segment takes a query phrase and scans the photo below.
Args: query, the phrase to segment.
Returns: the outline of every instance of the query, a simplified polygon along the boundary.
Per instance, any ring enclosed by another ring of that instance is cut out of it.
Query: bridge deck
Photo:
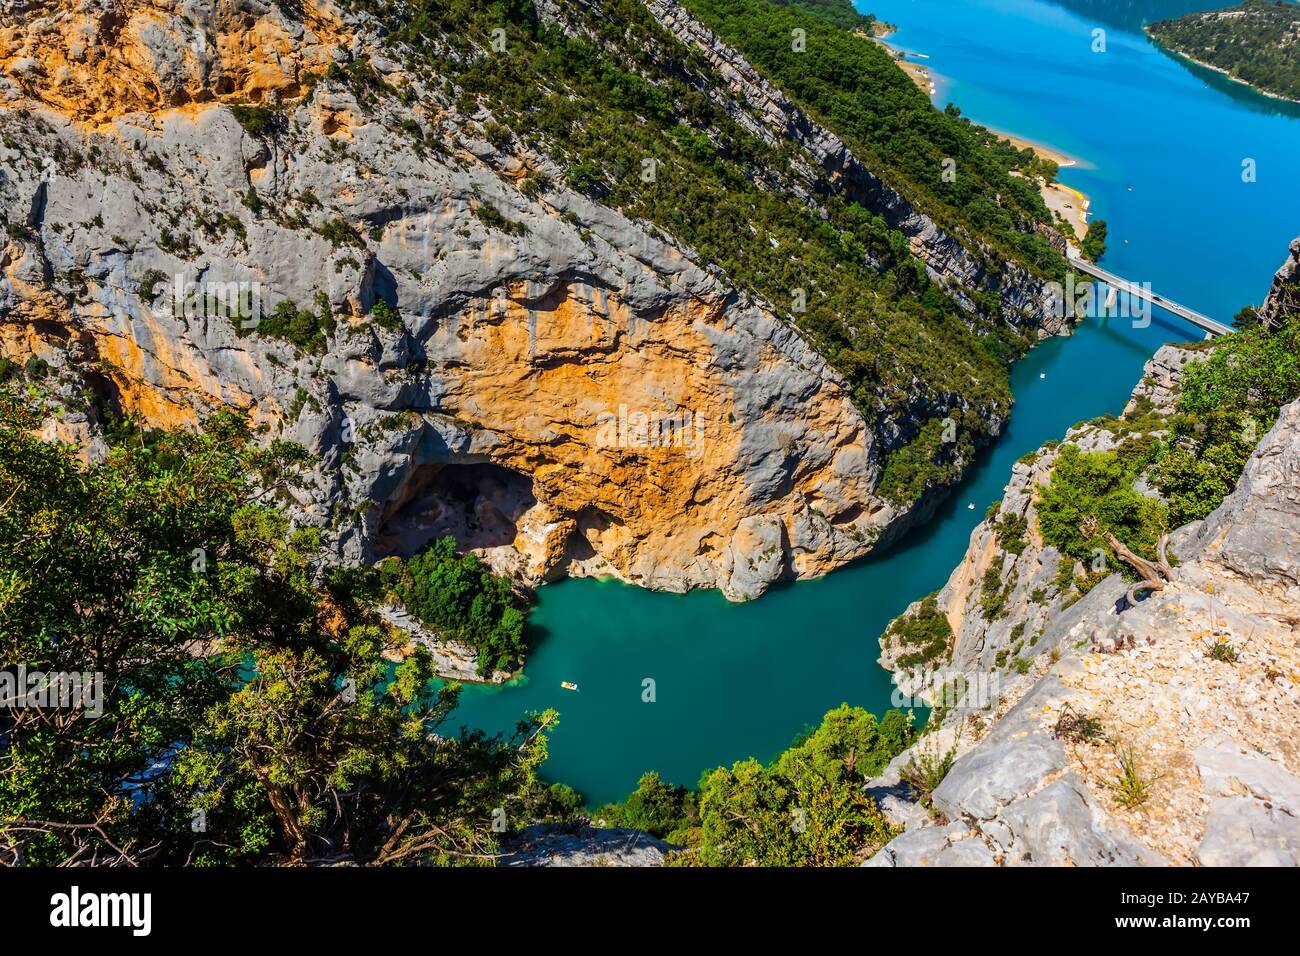
[[[1091,263],[1071,256],[1068,260],[1071,267],[1075,268],[1105,282],[1118,290],[1150,302],[1196,325],[1212,336],[1225,335],[1233,332],[1232,328],[1209,318],[1182,305],[1132,283]]]

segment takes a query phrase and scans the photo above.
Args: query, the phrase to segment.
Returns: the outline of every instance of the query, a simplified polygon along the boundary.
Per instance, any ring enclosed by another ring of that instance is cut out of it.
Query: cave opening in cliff
[[[510,546],[516,537],[519,521],[537,503],[528,477],[494,463],[465,464],[433,464],[417,466],[394,496],[386,503],[375,542],[376,551],[380,556],[395,555],[410,557],[430,542],[448,535],[452,536],[461,550]]]
[[[127,418],[123,405],[121,393],[115,382],[107,376],[95,371],[90,371],[83,375],[84,394],[87,400],[89,413],[93,421],[106,432],[111,432],[121,427]]]

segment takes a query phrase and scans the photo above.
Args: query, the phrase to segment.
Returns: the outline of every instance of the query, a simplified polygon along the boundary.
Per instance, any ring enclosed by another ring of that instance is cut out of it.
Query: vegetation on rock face
[[[1061,268],[1060,258],[1033,226],[1052,221],[1041,196],[1029,178],[1009,176],[1010,171],[1044,172],[1030,150],[1017,150],[984,129],[964,120],[954,106],[943,112],[934,109],[927,98],[878,45],[826,24],[795,6],[786,9],[767,0],[685,0],[685,5],[773,79],[809,113],[840,134],[859,157],[942,224],[968,228],[1002,247],[1007,255],[1048,272]],[[795,49],[790,36],[794,28],[806,31],[806,49]]]
[[[384,299],[377,299],[371,307],[370,316],[377,325],[389,331],[396,331],[402,328],[403,324],[400,312]]]
[[[1089,225],[1087,234],[1080,244],[1080,251],[1083,256],[1092,262],[1096,262],[1105,254],[1108,229],[1107,223],[1103,220],[1094,219]]]
[[[1300,101],[1300,6],[1290,2],[1269,2],[1265,0],[1248,0],[1242,4],[1226,9],[1195,13],[1150,24],[1146,29],[1159,43],[1191,59],[1211,66],[1268,93]]]
[[[286,125],[284,114],[275,109],[262,105],[236,105],[230,107],[236,119],[247,133],[254,138],[263,139],[283,131]]]
[[[951,627],[946,616],[938,610],[936,596],[932,594],[923,599],[915,611],[900,616],[893,621],[885,633],[885,644],[891,648],[906,649],[894,658],[895,665],[901,670],[909,671],[930,663],[946,654],[953,638]]]
[[[993,521],[996,528],[996,535],[999,546],[1009,553],[1016,555],[1022,554],[1027,544],[1025,537],[1028,527],[1027,518],[1021,513],[1008,513]]]
[[[470,733],[443,738],[433,734],[457,702],[456,686],[433,690],[430,658],[417,650],[393,671],[383,656],[396,650],[394,638],[358,596],[356,573],[321,569],[315,529],[293,528],[275,505],[307,460],[301,447],[278,441],[259,449],[247,424],[230,414],[217,415],[199,432],[133,433],[103,461],[82,465],[69,446],[43,442],[31,434],[43,415],[29,398],[3,391],[0,398],[0,655],[6,682],[26,673],[87,675],[82,706],[6,706],[0,713],[0,862],[48,865],[70,862],[200,864],[343,860],[373,863],[490,863],[496,843],[492,812],[501,807],[511,827],[552,815],[567,804],[535,779],[554,713],[528,717],[512,742]]]
[[[382,572],[390,581],[391,588],[415,617],[444,636],[467,644],[476,649],[480,676],[489,676],[496,671],[512,671],[521,665],[526,649],[524,634],[525,614],[508,578],[495,574],[473,553],[456,554],[454,538],[448,536],[434,542],[403,565],[391,559],[384,564]]]
[[[1137,554],[1155,560],[1158,537],[1167,529],[1166,509],[1162,503],[1139,493],[1133,486],[1141,469],[1123,461],[1115,452],[1085,452],[1068,443],[1062,449],[1053,467],[1051,480],[1041,491],[1037,507],[1040,531],[1045,542],[1069,557],[1090,566],[1100,553],[1113,570],[1120,570],[1118,559],[1110,553],[1101,533],[1086,538],[1079,527],[1088,517],[1095,517],[1103,530],[1109,531]]]
[[[348,6],[373,12],[389,31],[385,40],[414,77],[455,94],[457,109],[511,135],[494,137],[502,149],[548,154],[564,169],[568,185],[658,230],[726,272],[728,282],[760,296],[797,322],[852,384],[855,403],[889,436],[886,495],[906,505],[932,486],[951,481],[1011,403],[1004,364],[1028,348],[1028,339],[1000,319],[996,294],[978,294],[979,315],[969,316],[931,280],[903,235],[854,201],[792,142],[768,143],[734,120],[717,100],[716,72],[700,51],[681,43],[637,0],[604,0],[561,8],[572,30],[541,22],[527,0],[486,6],[464,0],[402,3],[399,17],[392,0],[349,0]],[[1032,152],[1015,150],[956,114],[937,112],[883,51],[802,4],[781,6],[762,0],[728,4],[691,0],[689,8],[736,45],[807,111],[828,125],[919,208],[964,239],[993,276],[1006,268],[1000,258],[1013,255],[1044,274],[1063,273],[1064,264],[1037,231],[1051,220],[1030,180],[1010,174],[1043,172]],[[933,423],[913,421],[918,407],[958,421],[957,440],[938,443]],[[482,204],[475,211],[493,229],[517,226]],[[807,50],[797,55],[790,50],[790,28],[807,30]],[[505,30],[504,49],[488,49],[495,29]],[[546,188],[525,177],[521,188],[536,196]],[[945,158],[956,162],[956,177],[945,176]],[[652,181],[643,177],[647,158],[655,162]],[[815,180],[808,198],[800,169]]]
[[[871,713],[844,704],[826,714],[821,726],[800,736],[791,747],[766,766],[753,758],[705,772],[695,793],[664,783],[657,774],[647,774],[626,801],[601,808],[594,817],[608,826],[639,826],[685,849],[670,860],[677,865],[732,866],[845,866],[859,863],[895,835],[894,830],[862,786],[916,739],[909,720],[901,711],[889,711],[879,723]]]
[[[1170,524],[1174,527],[1209,515],[1232,490],[1256,444],[1276,420],[1282,406],[1300,397],[1300,316],[1292,316],[1273,332],[1257,326],[1225,337],[1207,359],[1189,366],[1184,375],[1176,415],[1170,423],[1168,436],[1156,455],[1154,481],[1170,507]]]
[[[1106,555],[1106,565],[1114,571],[1121,567],[1101,536],[1107,530],[1140,556],[1154,560],[1159,535],[1211,514],[1234,488],[1253,450],[1284,405],[1300,396],[1300,318],[1291,316],[1275,332],[1256,326],[1222,337],[1208,356],[1187,366],[1173,414],[1164,419],[1139,409],[1132,421],[1122,419],[1102,425],[1120,433],[1140,425],[1139,431],[1163,430],[1163,438],[1126,438],[1115,451],[1085,452],[1066,444],[1056,462],[1049,482],[1041,491],[1037,507],[1042,538],[1065,554],[1089,565],[1098,552]],[[1146,475],[1160,497],[1149,497],[1134,488],[1139,477]],[[1090,516],[1099,522],[1098,534],[1086,539],[1078,526]]]
[[[982,611],[986,619],[993,622],[1006,614],[1006,605],[1017,579],[1017,569],[1013,567],[1004,583],[1002,576],[1002,561],[999,557],[986,569],[981,582],[980,602]]]
[[[241,335],[255,334],[284,340],[310,353],[322,354],[328,349],[328,340],[336,328],[336,322],[330,313],[327,306],[315,312],[298,308],[291,300],[281,300],[269,315],[263,316],[256,325],[246,322],[240,324],[238,330]]]

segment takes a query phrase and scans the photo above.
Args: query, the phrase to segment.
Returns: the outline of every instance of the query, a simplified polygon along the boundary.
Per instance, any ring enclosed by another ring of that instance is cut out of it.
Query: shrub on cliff
[[[284,114],[275,108],[263,105],[245,105],[237,104],[230,107],[233,114],[243,129],[251,136],[258,139],[276,136],[288,127]]]
[[[937,608],[936,594],[931,594],[922,600],[915,612],[901,615],[890,624],[885,633],[886,642],[896,653],[895,666],[903,671],[909,671],[933,662],[948,652],[953,636],[947,617]],[[897,649],[906,649],[901,653],[897,653]]]
[[[1050,482],[1041,488],[1037,506],[1040,531],[1045,542],[1070,558],[1079,559],[1090,567],[1100,553],[1112,571],[1121,567],[1117,558],[1110,552],[1100,531],[1108,531],[1140,556],[1155,560],[1158,537],[1167,529],[1167,510],[1164,504],[1143,495],[1133,488],[1138,471],[1114,453],[1082,452],[1074,444],[1066,444],[1053,467]],[[1089,517],[1096,518],[1100,528],[1099,533],[1086,538],[1079,527]]]
[[[1043,539],[1071,558],[1082,560],[1096,576],[1103,570],[1094,566],[1097,553],[1103,553],[1110,571],[1121,567],[1100,534],[1085,539],[1078,526],[1089,516],[1139,555],[1153,560],[1159,535],[1210,514],[1235,487],[1254,448],[1276,419],[1282,406],[1300,397],[1300,318],[1288,315],[1273,332],[1257,324],[1217,340],[1208,356],[1188,365],[1183,373],[1173,415],[1162,417],[1147,408],[1131,419],[1103,419],[1097,424],[1126,438],[1114,451],[1085,452],[1066,444],[1053,469],[1049,484],[1043,487],[1037,507]],[[1135,490],[1135,484],[1144,473],[1163,499],[1158,501]],[[1163,439],[1150,433],[1162,429]]]
[[[1171,528],[1209,515],[1232,490],[1256,444],[1273,424],[1282,406],[1300,397],[1300,317],[1290,316],[1273,332],[1256,325],[1223,338],[1208,357],[1187,367],[1168,436],[1156,454],[1153,475],[1156,485],[1169,503]]]
[[[236,328],[241,337],[254,332],[261,336],[267,336],[284,340],[305,351],[315,354],[322,354],[328,349],[328,338],[336,330],[336,322],[327,308],[316,312],[300,309],[288,299],[280,301],[270,315],[264,316],[256,326],[241,322]]]

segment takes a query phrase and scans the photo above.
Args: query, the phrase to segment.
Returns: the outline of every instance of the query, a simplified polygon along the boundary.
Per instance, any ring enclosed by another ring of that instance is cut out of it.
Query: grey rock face
[[[1283,314],[1300,312],[1300,237],[1291,243],[1288,258],[1279,269],[1269,296],[1259,310],[1260,321],[1267,326],[1275,326],[1281,323]]]
[[[1195,758],[1204,791],[1213,801],[1203,838],[1196,851],[1197,860],[1203,865],[1242,866],[1263,866],[1300,865],[1300,779],[1276,762],[1223,735],[1213,735],[1197,750]]]
[[[487,145],[441,90],[417,89],[419,110],[388,99],[362,104],[345,84],[322,80],[273,138],[252,136],[218,100],[226,84],[265,83],[247,96],[295,91],[299,71],[328,58],[367,57],[376,39],[362,18],[289,20],[272,4],[237,4],[187,21],[180,5],[137,32],[131,0],[116,0],[95,12],[135,67],[166,72],[170,82],[151,99],[66,101],[39,78],[0,90],[12,106],[32,107],[30,120],[5,110],[6,145],[0,148],[0,215],[22,225],[0,250],[0,331],[7,351],[33,350],[57,367],[78,368],[155,426],[191,423],[219,406],[241,409],[272,435],[302,442],[320,461],[299,501],[298,522],[319,526],[338,560],[370,561],[448,533],[526,583],[561,574],[610,574],[658,590],[717,587],[734,600],[757,597],[774,579],[817,575],[866,553],[899,513],[873,493],[880,467],[874,438],[842,380],[791,324],[721,283],[686,250],[562,185],[564,171],[545,156]],[[338,326],[321,350],[299,348],[229,318],[224,298],[208,307],[214,292],[235,296],[265,320],[279,307],[330,313]],[[243,36],[254,26],[294,51],[271,64],[223,58],[216,36]],[[52,61],[75,52],[73,20],[55,18],[29,31],[29,43]],[[413,121],[432,128],[450,148],[431,152],[402,126]],[[516,184],[531,169],[557,184],[531,199]],[[401,323],[383,328],[368,315],[380,300],[397,309]],[[401,65],[381,54],[374,66],[395,82]],[[182,41],[196,29],[209,39],[191,49]]]
[[[1138,413],[1143,407],[1159,413],[1167,413],[1173,410],[1179,391],[1179,384],[1187,364],[1205,356],[1204,350],[1183,348],[1176,345],[1164,345],[1145,364],[1142,377],[1125,409],[1126,414]]]
[[[537,825],[526,828],[507,844],[498,865],[510,867],[653,867],[662,865],[665,854],[675,847],[640,831],[618,828],[604,829],[585,827],[577,829]]]
[[[864,863],[864,867],[955,866],[989,866],[994,864],[994,854],[983,841],[962,824],[956,823],[943,827],[934,826],[909,831],[894,840]]]
[[[1103,866],[1162,865],[1168,862],[1132,838],[1114,829],[1103,813],[1098,810],[1078,777],[1070,773],[1036,792],[1009,804],[998,820],[1010,838],[1004,849],[1008,864]]]
[[[1232,797],[1215,800],[1206,825],[1204,838],[1196,851],[1197,862],[1205,866],[1300,866],[1300,820],[1289,814],[1247,798]]]
[[[1045,734],[1035,733],[1019,739],[1006,739],[977,748],[955,765],[934,794],[934,804],[949,817],[955,818],[965,815],[987,820],[997,816],[1005,805],[1036,786],[1050,774],[1060,771],[1066,765],[1062,745]]]
[[[948,619],[955,636],[947,656],[931,664],[932,670],[998,675],[999,684],[1014,682],[1016,661],[1036,662],[1094,636],[1091,621],[1110,615],[1125,590],[1117,579],[1103,581],[1081,599],[1061,584],[1063,555],[1040,539],[1035,501],[1038,488],[1050,481],[1052,470],[1065,444],[1083,451],[1109,451],[1120,442],[1107,426],[1087,424],[1073,427],[1059,446],[1044,448],[1014,465],[997,510],[973,531],[965,557],[936,596],[936,606]],[[1161,347],[1147,363],[1127,408],[1162,413],[1171,411],[1177,396],[1179,378],[1189,362],[1206,353],[1171,345]],[[1001,607],[991,619],[984,606],[990,568],[996,575]],[[896,660],[905,649],[882,638],[882,665],[897,672]],[[911,689],[923,687],[925,675],[896,674],[899,686]],[[1093,570],[1070,560],[1078,575]],[[916,601],[905,613],[914,614],[921,603]]]
[[[1275,426],[1265,435],[1248,463],[1236,490],[1203,523],[1189,546],[1205,559],[1211,559],[1235,575],[1267,589],[1288,605],[1300,603],[1300,523],[1300,444],[1295,440],[1300,427],[1300,404],[1294,402],[1283,409]]]
[[[57,15],[10,12],[14,43],[34,61],[29,71],[1,78],[0,215],[15,225],[0,251],[0,343],[8,354],[29,351],[76,372],[153,425],[192,423],[219,406],[244,410],[268,435],[302,442],[320,460],[298,500],[297,521],[319,527],[338,561],[371,561],[447,533],[527,584],[566,574],[608,574],[657,590],[716,587],[735,601],[757,597],[776,579],[816,576],[863,555],[916,518],[878,497],[881,428],[890,441],[905,423],[868,424],[854,406],[846,384],[790,322],[724,283],[689,250],[566,187],[561,165],[514,142],[497,149],[482,138],[489,116],[460,116],[454,90],[426,89],[378,39],[366,17],[312,2],[301,21],[257,0],[227,5],[109,0],[88,6],[60,0]],[[1012,268],[996,280],[975,263],[988,259],[939,230],[865,169],[848,150],[675,5],[651,3],[651,10],[688,42],[705,44],[716,72],[708,91],[757,135],[799,143],[789,190],[830,174],[852,184],[857,199],[898,226],[959,298],[996,287],[1010,322],[1047,324],[1038,289]],[[414,93],[410,103],[359,95],[344,82],[320,78],[303,100],[306,75],[359,59]],[[253,325],[290,306],[296,314],[328,314],[337,327],[318,348],[297,347]],[[223,101],[290,103],[275,135],[246,131]],[[400,321],[381,325],[370,316],[377,302],[395,308]],[[518,183],[531,172],[552,184],[527,196]],[[565,25],[564,4],[546,4],[540,14]],[[232,322],[231,297],[254,313]],[[104,49],[78,47],[88,28]]]
[[[1294,818],[1300,818],[1300,780],[1276,762],[1238,743],[1224,735],[1215,735],[1209,738],[1196,750],[1195,759],[1205,793],[1219,796],[1248,795],[1263,803],[1270,804],[1282,812]]]

